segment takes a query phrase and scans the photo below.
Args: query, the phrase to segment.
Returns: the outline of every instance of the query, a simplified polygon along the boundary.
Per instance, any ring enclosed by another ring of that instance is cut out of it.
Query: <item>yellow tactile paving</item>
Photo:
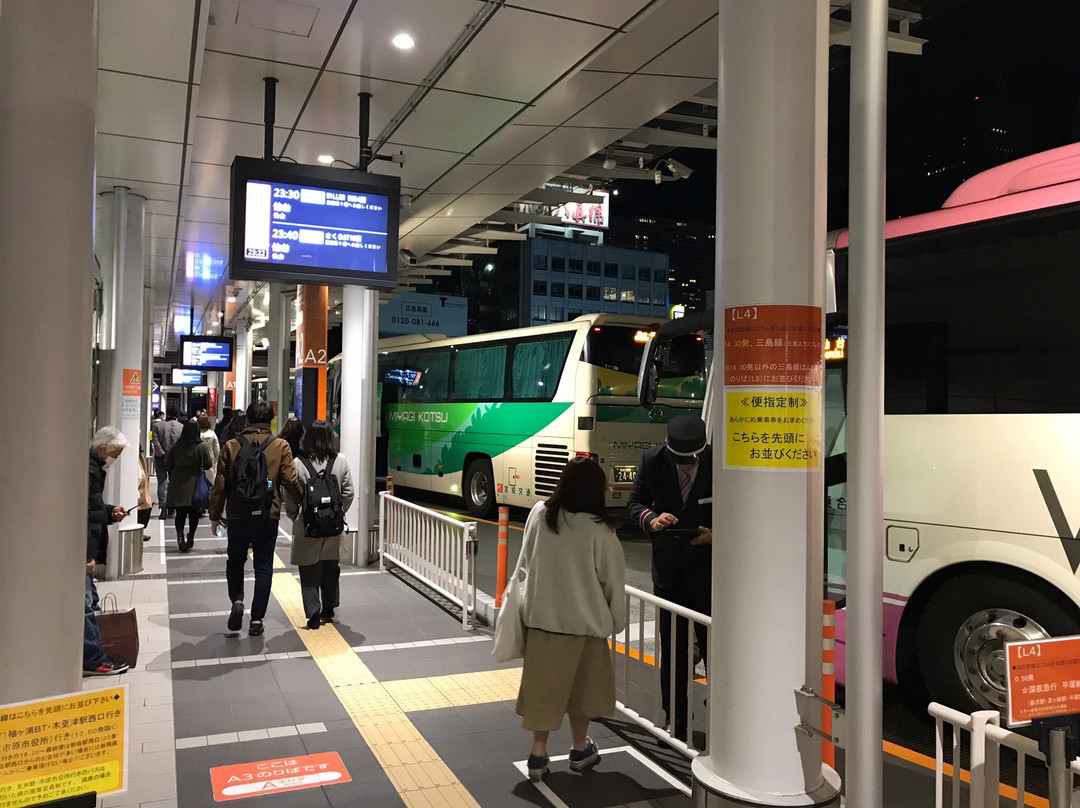
[[[414,712],[433,709],[516,700],[522,668],[510,668],[496,670],[387,682],[383,686],[403,712]]]
[[[326,624],[318,631],[299,631],[300,637],[359,731],[408,808],[481,808],[412,724],[388,687],[377,680],[332,624]],[[280,558],[275,555],[274,568],[284,573],[274,575],[273,593],[290,621],[297,627],[306,623],[299,583],[287,570]],[[422,688],[420,680],[410,680]]]

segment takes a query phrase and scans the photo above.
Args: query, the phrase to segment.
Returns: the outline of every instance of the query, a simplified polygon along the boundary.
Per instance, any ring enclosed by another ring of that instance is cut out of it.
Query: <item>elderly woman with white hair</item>
[[[95,616],[98,604],[98,595],[93,575],[96,563],[104,563],[108,524],[122,520],[128,515],[124,507],[105,504],[103,496],[106,472],[129,443],[124,435],[114,427],[103,427],[94,434],[89,447],[89,473],[86,581],[84,616],[84,643],[83,676],[102,676],[122,674],[128,669],[127,665],[115,664],[105,653]]]

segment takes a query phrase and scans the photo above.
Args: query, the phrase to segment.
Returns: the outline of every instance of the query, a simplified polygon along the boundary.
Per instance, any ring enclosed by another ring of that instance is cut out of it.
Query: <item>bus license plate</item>
[[[633,483],[635,479],[637,470],[636,466],[613,466],[614,482],[619,483]]]

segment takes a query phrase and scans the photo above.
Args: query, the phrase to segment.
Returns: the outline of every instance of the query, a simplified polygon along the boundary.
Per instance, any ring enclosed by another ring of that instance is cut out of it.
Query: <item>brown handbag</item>
[[[125,611],[117,611],[115,596],[110,592],[102,600],[102,611],[96,615],[96,621],[100,632],[105,653],[114,663],[127,665],[132,668],[136,666],[139,652],[140,642],[136,610],[132,608]],[[108,604],[111,599],[112,607],[108,609]]]

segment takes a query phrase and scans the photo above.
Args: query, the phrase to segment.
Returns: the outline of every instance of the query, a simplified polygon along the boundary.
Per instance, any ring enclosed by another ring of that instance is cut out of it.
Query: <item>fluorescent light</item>
[[[319,163],[326,164],[332,164],[334,160],[333,156],[324,154],[323,155],[319,155],[317,159]]]
[[[413,48],[415,43],[412,37],[406,33],[398,33],[392,40],[392,44],[399,49],[406,50]]]
[[[231,303],[236,301],[236,296],[234,295],[230,295],[227,297],[227,301]]]

